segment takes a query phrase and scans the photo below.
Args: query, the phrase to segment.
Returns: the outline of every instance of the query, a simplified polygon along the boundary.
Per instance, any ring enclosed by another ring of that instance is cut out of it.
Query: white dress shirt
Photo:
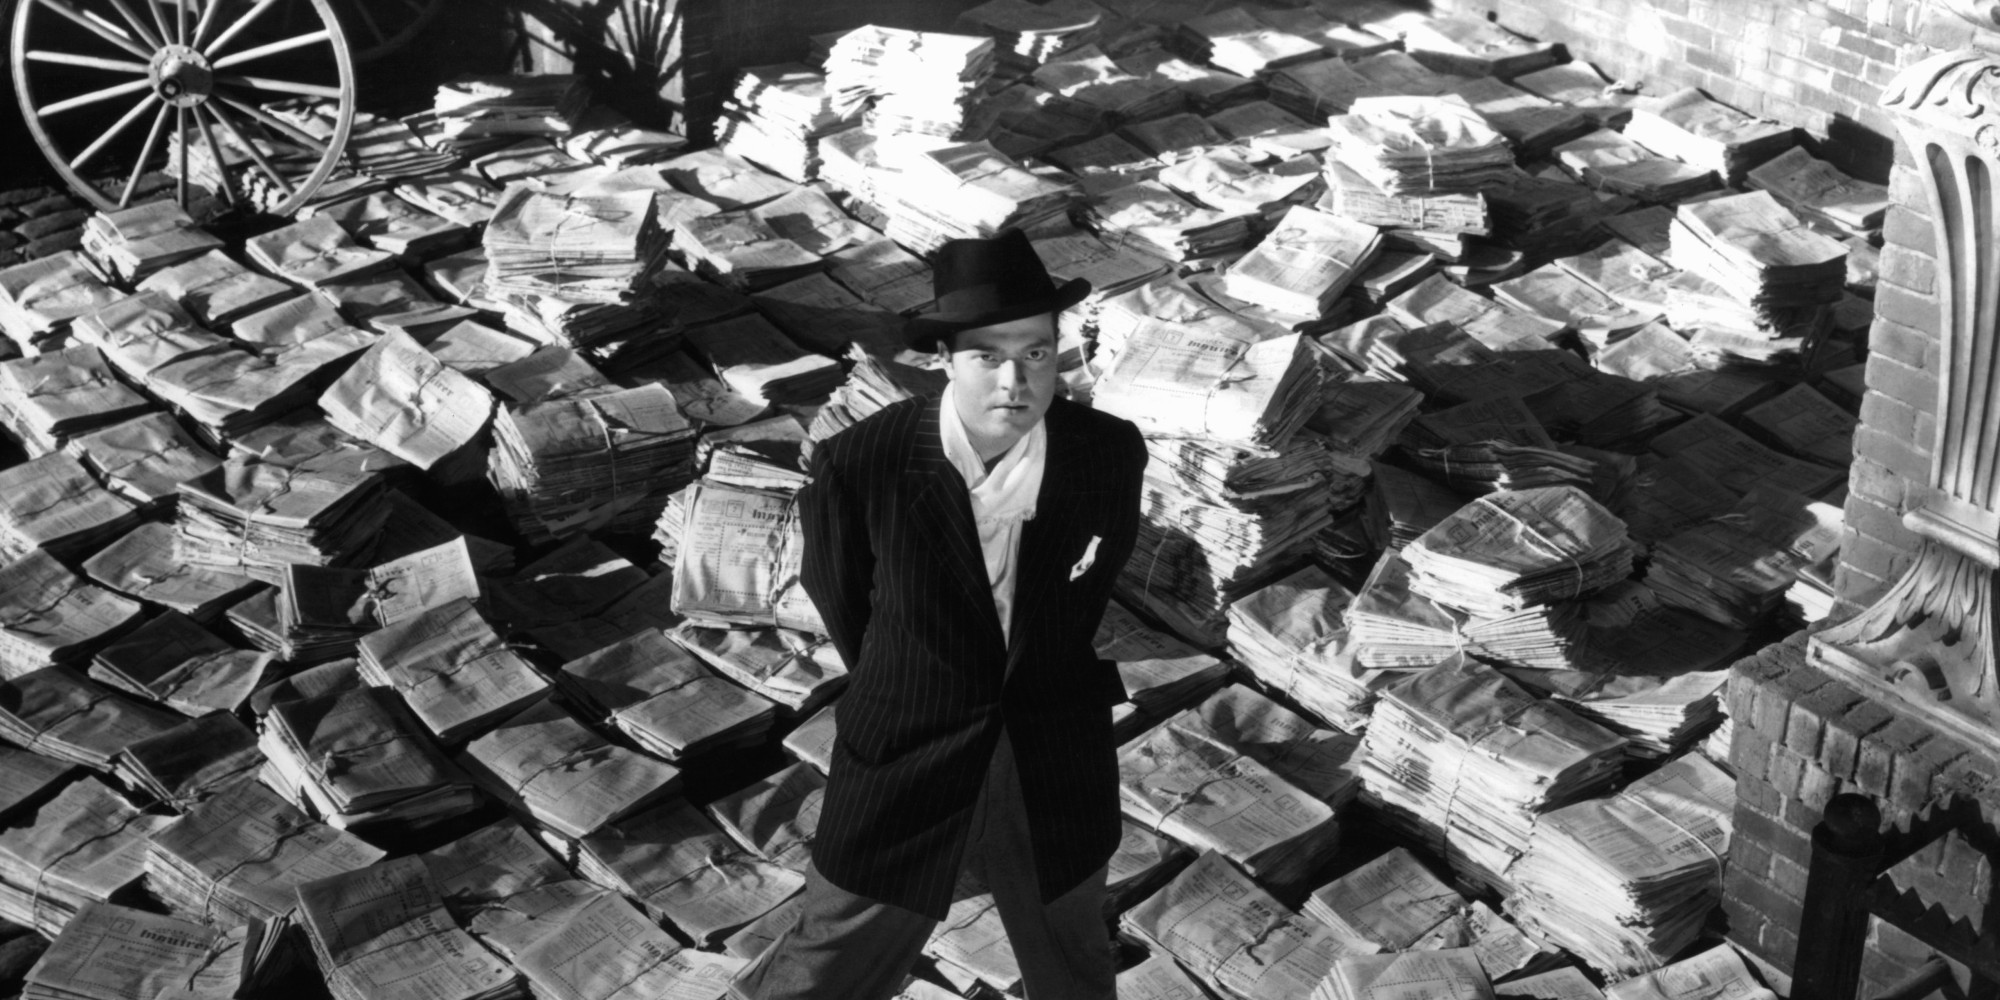
[[[1045,468],[1047,447],[1045,422],[1038,422],[988,470],[972,444],[949,391],[940,402],[940,431],[945,454],[967,484],[985,566],[1003,637],[1009,639],[1022,523],[1033,518]]]

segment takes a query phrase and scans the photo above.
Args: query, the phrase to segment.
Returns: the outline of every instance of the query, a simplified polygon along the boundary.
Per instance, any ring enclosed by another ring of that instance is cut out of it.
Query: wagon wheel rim
[[[11,50],[14,88],[24,121],[46,160],[74,191],[103,211],[130,206],[143,176],[157,168],[173,179],[178,202],[187,207],[194,192],[188,148],[199,144],[219,166],[223,182],[216,196],[231,207],[245,208],[248,192],[240,176],[254,171],[283,196],[267,208],[275,214],[292,214],[340,165],[355,111],[353,61],[342,26],[325,0],[78,0],[18,0],[12,27]],[[263,109],[260,101],[301,95],[337,102],[331,134],[317,138]],[[33,76],[34,67],[59,66],[103,75],[102,87],[42,101]],[[66,142],[51,131],[50,122],[87,108],[124,111],[105,131],[86,141]],[[320,17],[317,28],[260,42],[267,14],[279,3],[309,4]],[[30,48],[37,17],[82,30],[59,49]],[[131,152],[111,197],[86,178],[85,171],[107,162],[114,150]],[[311,170],[284,171],[253,142],[283,143],[314,161]],[[297,78],[299,58],[314,51],[331,58],[338,85]],[[180,136],[178,156],[170,155],[170,133]],[[225,149],[242,152],[232,170]]]

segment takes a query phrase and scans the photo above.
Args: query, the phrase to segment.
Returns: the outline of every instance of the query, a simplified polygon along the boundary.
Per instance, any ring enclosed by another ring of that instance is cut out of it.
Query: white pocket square
[[[1090,569],[1094,562],[1097,551],[1102,539],[1098,536],[1093,535],[1090,540],[1086,549],[1081,558],[1072,568],[1069,579],[1073,581],[1077,579]]]

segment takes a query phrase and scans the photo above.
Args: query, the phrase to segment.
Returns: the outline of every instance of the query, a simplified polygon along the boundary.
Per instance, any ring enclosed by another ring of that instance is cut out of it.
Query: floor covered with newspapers
[[[1356,1000],[1384,988],[1438,1000],[1740,1000],[1763,983],[1723,936],[1718,908],[1734,798],[1724,686],[1729,663],[1828,614],[1886,191],[1811,156],[1797,131],[1682,92],[1614,82],[1498,25],[1440,19],[1371,0],[1276,3],[991,0],[945,35],[870,26],[813,39],[813,63],[744,68],[711,148],[623,121],[571,77],[484,76],[441,87],[431,109],[358,118],[347,168],[293,216],[249,224],[165,199],[104,214],[52,186],[0,197],[0,996],[79,1000],[331,995],[346,1000],[708,1000],[788,922],[805,867],[846,674],[799,582],[794,494],[814,444],[897,400],[943,392],[942,374],[899,346],[901,318],[929,304],[927,253],[946,239],[1026,228],[1052,274],[1096,289],[1060,322],[1067,393],[1139,424],[1151,448],[1141,537],[1098,638],[1132,696],[1117,708],[1125,837],[1110,870],[1123,999]],[[914,1000],[1020,991],[991,896],[968,883],[905,994]],[[305,99],[269,109],[270,130],[188,149],[195,179],[273,205],[244,145],[328,133],[327,109]]]

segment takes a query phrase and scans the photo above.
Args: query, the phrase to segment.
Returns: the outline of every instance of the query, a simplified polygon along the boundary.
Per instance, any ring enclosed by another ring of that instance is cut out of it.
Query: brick
[[[1728,892],[1739,898],[1743,903],[1764,915],[1770,925],[1783,926],[1797,926],[1803,915],[1803,906],[1800,898],[1788,896],[1778,888],[1765,880],[1746,875],[1738,877],[1732,872]]]
[[[1796,798],[1787,798],[1785,802],[1782,817],[1787,826],[1803,831],[1810,837],[1811,831],[1817,827],[1824,816],[1819,809],[1813,808]]]
[[[1721,901],[1721,909],[1727,921],[1729,939],[1746,948],[1755,949],[1759,947],[1764,929],[1769,921],[1765,914],[1740,897],[1725,893]]]
[[[1930,228],[1930,216],[1924,215],[1924,208],[1910,204],[1892,204],[1888,209],[1888,216],[1882,220],[1882,243],[1905,246],[1921,254],[1936,256],[1936,232]],[[1898,142],[1895,148],[1902,148],[1902,142]]]
[[[1878,316],[1925,333],[1934,340],[1941,327],[1941,313],[1937,299],[1933,296],[1916,293],[1892,284],[1878,284],[1875,301]],[[1903,358],[1908,363],[1914,363],[1910,358]]]
[[[1743,807],[1740,801],[1733,815],[1733,835],[1756,840],[1764,844],[1774,857],[1784,857],[1800,864],[1810,864],[1811,846],[1808,833],[1789,826],[1777,817]]]
[[[1825,807],[1834,795],[1838,794],[1841,782],[1823,768],[1814,764],[1808,766],[1803,774],[1797,794],[1799,802],[1807,808],[1823,813]]]
[[[1738,770],[1739,777],[1737,783],[1737,800],[1739,804],[1768,815],[1778,815],[1782,808],[1782,797],[1774,786],[1766,779]]]
[[[1941,769],[1934,780],[1932,798],[1940,800],[1963,798],[1974,801],[1989,798],[2000,800],[2000,764],[1978,755],[1967,754]]]
[[[1934,778],[1948,765],[1966,753],[1964,747],[1938,734],[1896,758],[1889,799],[1898,809],[1914,811],[1922,809],[1933,801],[1932,790]]]
[[[1789,797],[1795,795],[1806,767],[1811,765],[1809,759],[1783,745],[1773,745],[1767,763],[1766,780],[1782,796]]]
[[[1929,211],[1930,197],[1923,180],[1923,173],[1914,167],[1898,166],[1891,171],[1889,182],[1889,195],[1893,203],[1925,211]]]
[[[1768,875],[1772,859],[1770,849],[1764,844],[1735,836],[1731,841],[1728,859],[1728,867],[1731,872],[1740,871],[1760,877]]]
[[[1917,293],[1936,294],[1936,262],[1930,255],[1921,253],[1903,246],[1891,244],[1883,247],[1879,267],[1880,279]]]
[[[1773,858],[1771,865],[1770,881],[1778,892],[1804,900],[1809,871],[1807,867],[1783,858]]]
[[[1849,479],[1850,503],[1857,499],[1863,502],[1895,513],[1896,524],[1900,525],[1900,515],[1908,491],[1909,481],[1872,459],[1857,456],[1851,465]],[[1850,527],[1881,537],[1880,524],[1868,526],[1858,523],[1849,523]]]
[[[1739,724],[1731,736],[1730,760],[1731,768],[1739,775],[1764,775],[1768,768],[1768,762],[1773,745],[1772,741],[1762,735]]]
[[[1891,542],[1861,534],[1857,534],[1843,543],[1843,560],[1884,580],[1898,580],[1914,561],[1909,546],[1900,542]]]
[[[1899,441],[1915,442],[1916,412],[1911,406],[1872,389],[1864,394],[1859,416],[1863,424]]]
[[[1887,726],[1896,717],[1890,710],[1876,703],[1865,700],[1841,716],[1829,719],[1824,734],[1818,763],[1835,778],[1846,781],[1854,778],[1862,738]]]
[[[1867,373],[1867,386],[1920,412],[1935,412],[1938,387],[1938,373],[1920,369],[1895,358],[1880,354],[1870,355]]]
[[[1878,354],[1890,357],[1913,368],[1931,371],[1937,370],[1925,363],[1926,355],[1936,346],[1938,336],[1922,328],[1910,327],[1883,317],[1878,313],[1869,331],[1869,348],[1872,356]]]
[[[1930,468],[1928,448],[1907,438],[1895,438],[1874,427],[1863,425],[1856,430],[1856,456],[1864,456],[1887,467],[1893,472],[1914,481],[1927,481]]]
[[[1887,725],[1861,738],[1855,778],[1867,795],[1882,799],[1888,798],[1892,786],[1896,759],[1931,737],[1931,730],[1911,719],[1897,717]]]
[[[1828,683],[1800,697],[1792,704],[1786,730],[1785,745],[1806,759],[1815,759],[1819,751],[1822,730],[1826,719],[1843,714],[1864,699],[1860,694],[1845,684]]]
[[[1858,487],[1852,476],[1849,485],[1850,492],[1844,513],[1844,521],[1847,527],[1876,538],[1883,538],[1903,530],[1901,519],[1901,500],[1893,507],[1870,497],[1858,495]],[[1874,462],[1868,462],[1871,469],[1881,469]],[[1857,460],[1857,465],[1864,460]]]

